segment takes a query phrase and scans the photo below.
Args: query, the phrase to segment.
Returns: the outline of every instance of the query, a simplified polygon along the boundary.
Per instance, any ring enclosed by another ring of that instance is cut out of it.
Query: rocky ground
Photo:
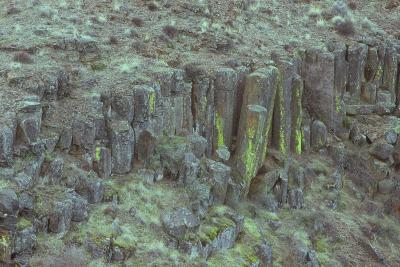
[[[400,266],[400,3],[396,0],[313,1],[299,0],[266,1],[248,0],[157,0],[97,0],[38,0],[22,1],[0,0],[0,266],[359,266]]]

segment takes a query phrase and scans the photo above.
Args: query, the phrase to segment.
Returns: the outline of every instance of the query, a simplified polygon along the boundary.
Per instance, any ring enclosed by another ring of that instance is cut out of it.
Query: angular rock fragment
[[[63,151],[68,152],[70,152],[69,151],[71,147],[73,134],[72,133],[72,127],[64,127],[61,132],[60,135],[57,146]]]
[[[85,118],[81,118],[79,119],[73,123],[72,132],[72,144],[75,145],[84,151],[92,152],[94,151],[95,139],[96,131],[94,123],[92,121]]]
[[[187,137],[188,143],[189,141],[190,150],[194,153],[196,157],[200,159],[201,158],[205,155],[205,152],[208,144],[207,140],[203,137],[197,134],[192,134]]]
[[[179,181],[183,184],[188,185],[194,182],[197,178],[200,171],[200,161],[193,153],[189,152],[186,152],[184,156],[179,172]]]
[[[62,177],[64,165],[64,160],[61,158],[57,158],[53,160],[48,167],[47,171],[47,175],[51,184],[58,184],[60,181]]]
[[[150,159],[154,152],[156,144],[156,137],[152,131],[148,130],[147,131],[146,129],[139,132],[141,133],[137,134],[137,138],[136,151],[138,160],[144,163],[144,164],[148,164]]]
[[[216,204],[223,204],[225,200],[227,189],[228,183],[230,179],[230,176],[231,168],[219,162],[211,161],[213,160],[208,160],[207,163],[207,170],[208,170],[211,181],[212,181],[211,194],[213,198],[213,202]]]
[[[300,188],[297,188],[293,189],[289,189],[288,197],[288,201],[289,205],[292,209],[299,209],[303,208],[304,204],[304,199],[302,190]]]
[[[95,151],[95,153],[96,171],[100,178],[107,179],[111,176],[112,170],[112,161],[111,152],[108,148],[104,147],[97,147]]]
[[[326,145],[327,141],[327,136],[328,134],[327,129],[324,123],[320,121],[317,120],[313,122],[311,126],[311,147],[315,148],[313,149],[318,149],[322,148]]]
[[[391,155],[392,155],[394,148],[392,145],[384,143],[380,144],[377,144],[370,150],[370,154],[376,158],[380,160],[384,161],[388,160]]]
[[[161,219],[164,229],[168,234],[178,239],[182,239],[188,231],[192,231],[196,229],[200,224],[199,220],[193,215],[193,213],[186,208],[179,208],[174,211],[162,214]]]
[[[41,127],[41,122],[42,112],[41,108],[36,111],[31,113],[21,112],[18,113],[18,137],[23,141],[29,144],[36,142],[39,136]]]
[[[132,128],[127,121],[115,121],[111,123],[110,130],[110,137],[112,161],[112,172],[116,174],[124,174],[129,172],[132,168],[132,161],[134,154],[135,136],[134,132]]]
[[[273,265],[273,253],[272,248],[268,242],[268,241],[264,239],[261,242],[257,247],[256,253],[260,259],[261,265],[263,267],[272,267]]]
[[[31,227],[27,227],[24,229],[19,230],[16,235],[14,251],[15,253],[28,252],[32,251],[36,246],[37,240],[36,232],[34,228],[35,227],[29,226]]]
[[[19,202],[16,194],[13,189],[5,188],[1,188],[0,191],[0,212],[1,217],[11,215],[16,215],[17,212],[19,207]]]

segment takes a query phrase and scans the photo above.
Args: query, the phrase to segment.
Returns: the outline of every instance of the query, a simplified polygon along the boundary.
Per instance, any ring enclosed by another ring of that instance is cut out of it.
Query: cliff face
[[[0,43],[0,160],[0,263],[4,265],[15,263],[25,266],[293,266],[398,266],[400,238],[400,44],[391,25],[384,25],[386,32],[379,28],[380,18],[366,28],[357,23],[376,6],[359,1],[320,3],[316,5],[287,1],[272,3],[233,1],[229,7],[215,1],[194,3],[161,1],[126,3],[68,2],[44,4],[34,1],[7,5],[1,25],[5,25]],[[396,1],[389,1],[393,5],[382,11],[396,24],[400,18]],[[288,19],[288,27],[284,29],[279,19],[271,17],[274,13]],[[308,37],[302,42],[292,42],[296,32]],[[351,30],[341,28],[351,20]],[[166,22],[166,14],[174,23]],[[331,28],[344,36],[330,32]]]

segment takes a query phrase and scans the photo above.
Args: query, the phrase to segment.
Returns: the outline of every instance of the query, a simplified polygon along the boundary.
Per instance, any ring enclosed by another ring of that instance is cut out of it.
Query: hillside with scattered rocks
[[[64,267],[209,266],[293,267],[400,266],[400,2],[396,0],[281,0],[23,0],[0,0],[0,266]]]

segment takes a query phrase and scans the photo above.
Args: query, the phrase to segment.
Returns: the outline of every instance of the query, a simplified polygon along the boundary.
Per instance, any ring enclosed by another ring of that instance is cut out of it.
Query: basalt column
[[[330,130],[334,130],[337,128],[335,116],[337,116],[335,84],[334,82],[335,78],[335,56],[331,53],[315,49],[311,49],[306,52],[303,72],[304,78],[304,101],[305,107],[312,118],[320,120],[326,124]]]
[[[234,115],[237,92],[238,84],[238,76],[236,72],[232,69],[228,68],[221,68],[216,72],[215,87],[215,130],[213,146],[215,150],[222,146],[227,146],[225,147],[230,148],[232,143],[233,131]]]
[[[243,96],[243,102],[240,117],[237,142],[237,146],[234,161],[239,172],[245,184],[245,193],[246,195],[251,180],[256,174],[264,160],[267,150],[268,138],[270,134],[272,122],[272,118],[277,85],[279,77],[279,72],[276,67],[270,66],[266,68],[260,69],[246,77],[245,90]]]

